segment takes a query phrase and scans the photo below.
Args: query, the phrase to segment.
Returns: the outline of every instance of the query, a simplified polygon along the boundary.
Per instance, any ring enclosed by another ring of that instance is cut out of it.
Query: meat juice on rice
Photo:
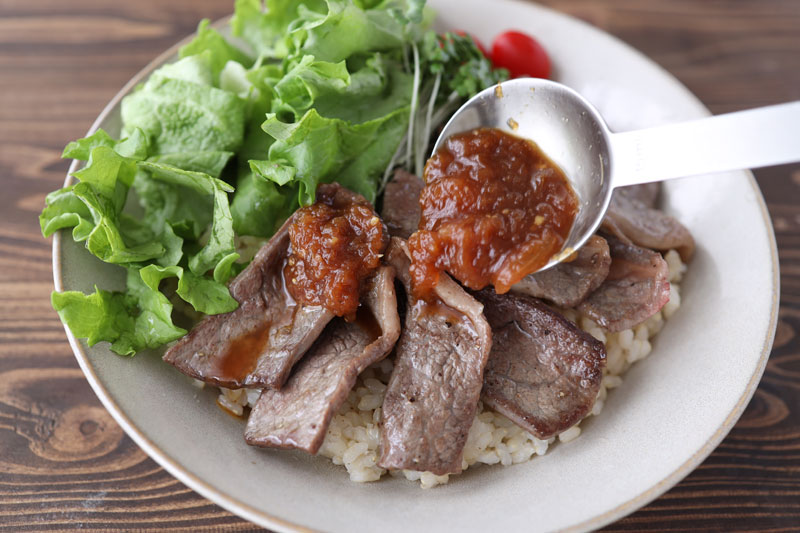
[[[391,358],[387,358],[363,371],[344,404],[333,418],[319,453],[338,465],[344,465],[353,482],[377,481],[388,471],[377,466],[380,435],[381,404],[393,368]],[[622,384],[622,376],[631,365],[649,355],[652,349],[650,341],[662,328],[665,322],[680,306],[680,282],[686,267],[675,250],[670,250],[664,257],[669,267],[670,300],[661,310],[639,325],[616,333],[610,333],[573,309],[557,309],[567,318],[605,344],[607,355],[607,362],[597,399],[589,416],[598,415],[602,410],[609,390]],[[462,470],[474,464],[501,464],[506,466],[527,461],[535,455],[543,455],[556,439],[539,440],[502,415],[480,405],[463,451]],[[222,388],[218,403],[224,408],[240,416],[244,414],[245,407],[252,407],[259,398],[260,389],[241,389],[233,390]],[[418,480],[423,489],[447,483],[450,475],[437,475],[427,472],[405,470],[401,472],[408,480]],[[581,434],[580,422],[558,435],[559,442],[569,442]]]

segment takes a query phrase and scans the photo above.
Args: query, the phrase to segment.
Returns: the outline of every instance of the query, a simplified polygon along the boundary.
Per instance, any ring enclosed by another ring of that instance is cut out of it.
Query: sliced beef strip
[[[434,291],[437,300],[430,303],[415,300],[410,294],[410,284],[408,251],[403,241],[393,237],[386,258],[396,268],[398,277],[406,288],[408,307],[405,323],[395,350],[395,366],[383,401],[382,416],[381,455],[378,465],[384,468],[429,471],[438,475],[461,472],[463,449],[477,409],[485,366],[491,347],[491,331],[482,313],[482,306],[444,273]]]
[[[550,438],[568,429],[589,413],[597,397],[606,361],[606,352],[603,343],[579,329],[574,324],[536,299],[524,294],[510,294],[497,295],[491,287],[473,294],[484,306],[484,313],[492,329],[493,341],[491,352],[484,375],[482,397],[484,404],[501,413],[524,429],[540,439]]]
[[[640,184],[622,187],[614,190],[616,194],[624,195],[628,197],[642,202],[646,207],[654,209],[656,208],[661,189],[661,182],[652,182],[650,183]]]
[[[254,387],[279,388],[285,380],[292,366],[320,334],[328,322],[333,318],[333,314],[322,306],[304,306],[293,301],[285,287],[282,272],[289,245],[289,219],[256,255],[251,264],[233,280],[229,287],[232,295],[241,305],[230,313],[208,316],[165,353],[164,359],[185,374],[212,384],[229,388]]]
[[[400,335],[400,327],[394,285],[394,271],[392,267],[383,266],[368,280],[357,319],[350,323],[341,318],[334,319],[297,366],[281,390],[264,389],[250,414],[245,432],[246,443],[257,446],[300,449],[315,455],[324,440],[330,421],[347,397],[359,374],[368,366],[384,358],[391,350]]]
[[[669,301],[670,287],[668,280],[669,270],[666,262],[659,253],[630,244],[610,236],[606,236],[609,244],[612,260],[608,276],[601,286],[578,306],[578,310],[592,318],[600,325],[613,332],[630,328],[642,322],[660,310]]]
[[[292,221],[291,216],[272,238],[258,252],[250,265],[232,281],[229,288],[232,296],[240,303],[239,308],[229,313],[207,317],[165,353],[164,359],[185,374],[212,384],[229,388],[258,387],[281,388],[292,367],[311,345],[334,315],[324,307],[304,305],[295,302],[287,291],[283,277],[283,268],[289,249],[289,227]],[[317,194],[320,199],[328,199],[335,204],[345,202],[366,201],[361,197],[336,184],[319,185]]]
[[[602,237],[594,235],[577,251],[577,256],[573,261],[561,263],[545,271],[529,275],[511,287],[512,291],[545,299],[559,306],[566,307],[574,307],[584,300],[588,295],[599,287],[608,274],[611,259],[608,245]]]
[[[397,170],[392,179],[387,183],[384,194],[381,216],[386,224],[391,235],[405,239],[417,230],[421,214],[419,199],[420,194],[424,186],[423,180],[417,176],[402,170]]]
[[[679,222],[675,218],[648,206],[646,196],[635,191],[625,192],[624,188],[613,193],[610,205],[602,224],[604,231],[635,245],[660,251],[677,250],[684,261],[688,261],[694,253],[695,243],[689,231]]]

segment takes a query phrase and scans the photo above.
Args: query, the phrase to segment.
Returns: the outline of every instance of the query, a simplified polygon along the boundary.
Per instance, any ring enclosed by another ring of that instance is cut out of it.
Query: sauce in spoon
[[[475,291],[492,283],[498,293],[507,292],[514,283],[545,265],[562,249],[578,211],[578,200],[563,172],[532,142],[493,128],[482,128],[455,135],[447,139],[428,162],[425,169],[425,186],[420,196],[421,214],[419,230],[409,238],[409,247],[412,257],[411,275],[414,295],[423,299],[435,286],[441,271],[446,271]]]

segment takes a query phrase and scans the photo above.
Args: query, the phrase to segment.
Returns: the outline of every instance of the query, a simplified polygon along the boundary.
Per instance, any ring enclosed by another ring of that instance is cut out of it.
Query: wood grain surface
[[[231,11],[231,0],[192,0],[116,2],[109,0],[0,0],[0,389],[0,531],[45,531],[70,530],[261,531],[194,493],[155,464],[123,432],[98,401],[78,367],[49,298],[52,287],[50,242],[40,236],[37,220],[46,193],[61,186],[69,162],[59,159],[65,142],[82,136],[102,108],[124,83],[158,53],[193,31],[201,17],[216,19]],[[781,262],[781,309],[774,349],[762,382],[741,420],[717,450],[693,473],[654,503],[608,527],[608,531],[800,531],[800,324],[800,165],[790,165],[755,172],[774,220]],[[800,0],[544,0],[545,4],[593,23],[644,52],[676,76],[715,113],[800,99]]]

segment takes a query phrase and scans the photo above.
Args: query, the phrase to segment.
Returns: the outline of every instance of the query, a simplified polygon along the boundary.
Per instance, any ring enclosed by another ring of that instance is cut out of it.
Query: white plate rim
[[[773,343],[778,317],[780,286],[778,251],[773,227],[765,201],[752,172],[742,170],[754,192],[768,237],[772,275],[771,310],[767,329],[755,371],[733,409],[704,445],[670,474],[647,490],[607,511],[588,520],[571,526],[564,531],[582,531],[598,529],[631,513],[651,502],[671,488],[696,468],[720,443],[733,427],[754,394],[765,368]],[[313,530],[278,517],[244,503],[219,490],[182,467],[140,431],[113,399],[95,372],[83,347],[65,324],[64,327],[68,341],[87,380],[101,402],[124,431],[158,464],[183,483],[214,503],[251,522],[283,532],[309,532]],[[87,136],[93,134],[113,111],[122,98],[154,70],[163,64],[195,36],[191,34],[164,51],[151,61],[122,87],[103,109],[87,132]],[[507,0],[515,3],[534,7],[569,19],[606,36],[639,55],[660,70],[676,84],[685,87],[678,79],[636,49],[614,36],[571,16],[541,5],[521,0]],[[52,260],[55,291],[64,291],[61,261],[61,241],[63,231],[54,233],[52,248]],[[81,162],[74,159],[68,170],[64,186],[75,182],[71,174],[77,170]],[[226,24],[231,16],[226,16],[214,22],[211,26],[217,28]]]

